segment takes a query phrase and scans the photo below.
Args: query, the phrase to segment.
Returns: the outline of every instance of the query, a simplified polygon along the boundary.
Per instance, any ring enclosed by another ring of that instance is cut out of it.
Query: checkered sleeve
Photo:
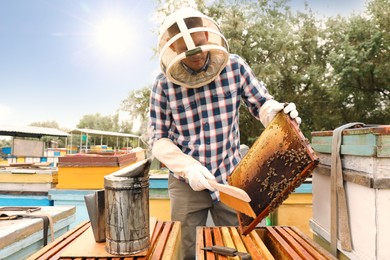
[[[259,120],[260,120],[259,114],[260,108],[266,101],[274,98],[269,93],[263,82],[258,80],[249,66],[241,57],[237,56],[237,60],[240,65],[240,74],[242,78],[241,83],[241,87],[243,90],[242,94],[242,98],[252,115]]]
[[[149,142],[149,146],[152,147],[155,141],[162,138],[168,138],[169,130],[171,122],[170,118],[171,116],[170,107],[163,87],[165,83],[166,84],[164,80],[162,80],[163,76],[161,75],[157,77],[152,89],[150,97],[149,117],[148,130],[149,138],[150,138]]]

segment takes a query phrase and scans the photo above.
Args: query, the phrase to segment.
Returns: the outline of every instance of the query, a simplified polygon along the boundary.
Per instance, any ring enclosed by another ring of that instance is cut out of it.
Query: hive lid
[[[390,135],[390,125],[364,125],[363,127],[361,126],[356,127],[343,130],[342,135],[358,135],[367,134],[386,135]],[[327,130],[325,131],[315,131],[310,134],[313,136],[332,136],[333,134],[333,130]]]
[[[340,152],[343,155],[378,157],[390,157],[390,125],[365,125],[357,128],[346,129],[342,131],[342,138]],[[327,131],[320,131],[312,132],[312,147],[316,152],[321,153],[330,154],[332,150],[332,137],[333,133],[332,129]]]

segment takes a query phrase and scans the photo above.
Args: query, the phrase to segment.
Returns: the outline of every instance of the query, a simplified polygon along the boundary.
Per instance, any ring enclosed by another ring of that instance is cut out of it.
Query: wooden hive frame
[[[235,248],[238,252],[249,253],[252,259],[261,260],[261,259],[270,260],[278,259],[311,260],[323,260],[328,259],[335,260],[336,258],[308,237],[298,229],[294,227],[284,226],[276,226],[274,227],[260,227],[253,230],[246,236],[240,234],[237,227],[197,227],[196,254],[198,260],[235,259],[239,259],[239,257],[229,257],[204,250],[201,248],[210,247],[215,245],[224,246],[231,248]]]
[[[308,177],[319,161],[317,156],[302,133],[294,120],[284,113],[280,112],[251,147],[248,152],[235,169],[229,179],[229,184],[240,188],[246,191],[251,199],[250,205],[258,217],[252,218],[241,213],[237,212],[239,221],[241,233],[245,235],[254,229],[258,223],[274,210]]]

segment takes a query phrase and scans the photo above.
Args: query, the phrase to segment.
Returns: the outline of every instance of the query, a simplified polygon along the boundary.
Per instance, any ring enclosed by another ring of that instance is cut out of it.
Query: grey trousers
[[[221,202],[213,203],[210,195],[207,190],[201,191],[194,191],[188,184],[181,181],[170,175],[169,178],[169,192],[171,207],[171,221],[181,221],[181,253],[182,259],[195,259],[196,229],[197,226],[206,226],[206,223],[209,211],[212,218],[216,226],[238,226],[238,220],[236,211],[227,206]]]

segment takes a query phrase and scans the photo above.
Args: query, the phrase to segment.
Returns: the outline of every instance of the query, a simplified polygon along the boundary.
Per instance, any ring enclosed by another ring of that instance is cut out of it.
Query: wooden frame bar
[[[201,249],[207,246],[219,245],[234,248],[239,252],[246,252],[250,254],[253,259],[264,259],[268,260],[281,259],[314,259],[318,260],[331,259],[336,259],[333,256],[307,237],[304,233],[293,227],[283,226],[272,226],[268,227],[260,227],[252,231],[247,235],[240,234],[239,227],[198,227],[196,232],[197,234],[196,255],[198,260],[225,259],[239,259],[239,257],[227,257],[203,250]]]
[[[73,243],[77,243],[79,238],[87,232],[91,227],[90,222],[83,222],[54,241],[32,255],[26,260],[77,260],[86,259],[101,260],[105,259],[118,260],[132,260],[161,259],[178,259],[180,253],[181,237],[180,235],[181,231],[181,227],[180,222],[158,221],[156,222],[151,238],[151,245],[147,253],[142,255],[126,256],[112,256],[107,253],[107,256],[103,257],[94,257],[81,255],[78,257],[70,257],[62,256],[62,253]],[[105,243],[98,243],[100,247],[104,247]],[[81,244],[76,246],[83,248],[82,247],[86,245]]]

